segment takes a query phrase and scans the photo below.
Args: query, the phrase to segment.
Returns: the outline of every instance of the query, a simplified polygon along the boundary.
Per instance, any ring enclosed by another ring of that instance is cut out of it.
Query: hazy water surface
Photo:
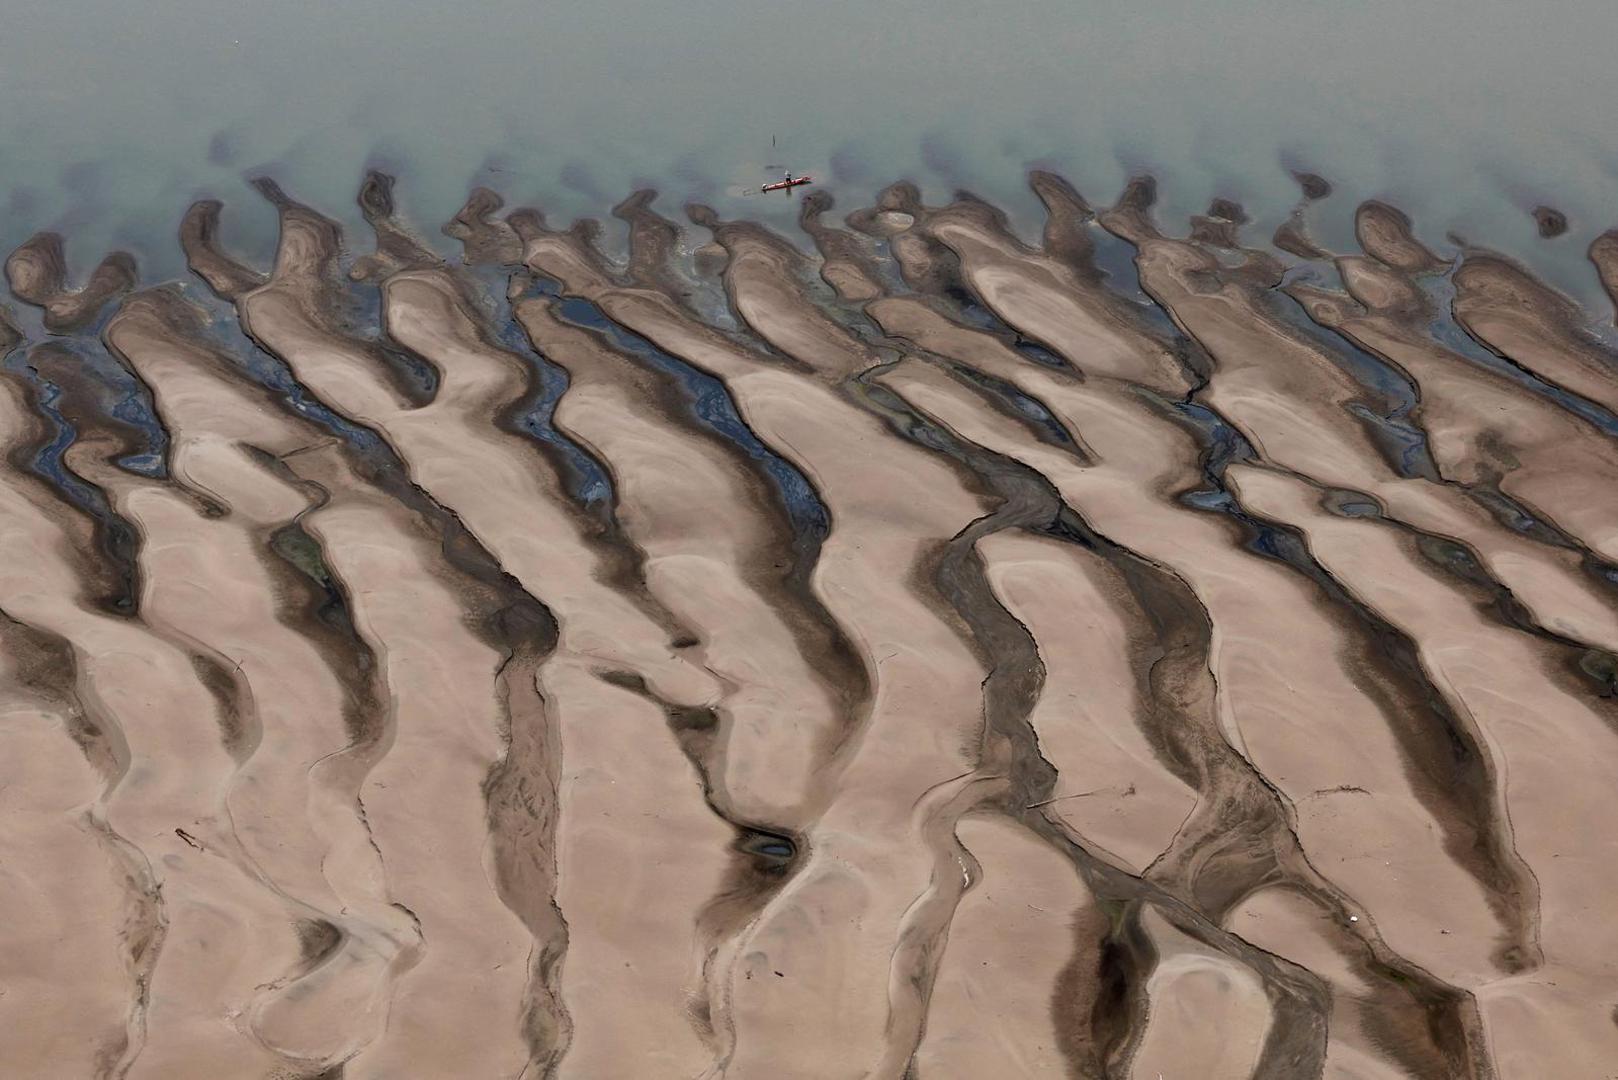
[[[1588,292],[1582,247],[1617,218],[1618,152],[1606,136],[1605,106],[1618,92],[1609,46],[1618,34],[1618,9],[1599,0],[1523,4],[1494,0],[1376,0],[1348,5],[1276,0],[1107,2],[920,0],[738,3],[734,1],[440,4],[417,0],[227,4],[171,0],[135,5],[79,0],[40,5],[9,0],[0,48],[0,135],[7,149],[5,242],[9,248],[38,227],[60,227],[85,258],[115,243],[143,248],[149,271],[177,271],[167,238],[187,201],[207,192],[231,203],[227,228],[267,240],[271,215],[245,197],[242,175],[271,170],[295,195],[332,211],[347,204],[367,162],[401,172],[404,209],[425,223],[445,220],[476,181],[562,217],[600,213],[636,183],[729,206],[735,188],[760,181],[774,135],[781,163],[830,182],[848,208],[890,179],[911,175],[935,196],[961,185],[1027,207],[1021,176],[1029,162],[1058,166],[1094,201],[1110,201],[1128,173],[1149,167],[1163,178],[1164,221],[1198,210],[1216,193],[1243,201],[1265,227],[1282,217],[1296,195],[1287,167],[1315,169],[1339,185],[1316,224],[1323,239],[1341,240],[1353,201],[1377,193],[1409,209],[1432,241],[1451,231],[1559,266],[1557,280]],[[1550,245],[1537,239],[1527,211],[1542,200],[1569,213],[1572,231]],[[747,209],[787,216],[793,202]]]

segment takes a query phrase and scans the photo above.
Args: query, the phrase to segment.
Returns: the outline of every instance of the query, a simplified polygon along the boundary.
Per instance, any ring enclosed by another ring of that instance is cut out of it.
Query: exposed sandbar
[[[1056,174],[1028,177],[1047,214],[1042,237],[1025,243],[999,209],[964,191],[940,208],[900,181],[840,221],[827,194],[805,197],[793,238],[700,204],[677,224],[641,189],[611,208],[630,238],[622,259],[592,220],[561,229],[478,188],[445,228],[465,257],[443,258],[403,212],[411,194],[373,171],[356,197],[373,242],[351,256],[335,221],[258,178],[282,222],[274,267],[257,268],[220,247],[220,204],[193,205],[178,237],[197,279],[230,305],[196,303],[197,280],[136,293],[133,260],[112,255],[76,289],[56,237],[39,233],[6,262],[13,294],[44,312],[42,343],[0,311],[0,887],[7,899],[0,1053],[19,1075],[125,1078],[490,1076],[904,1079],[961,1075],[1520,1078],[1591,1074],[1617,1058],[1614,842],[1592,817],[1618,769],[1618,554],[1610,351],[1576,307],[1503,257],[1470,248],[1452,271],[1397,208],[1373,200],[1354,214],[1363,254],[1333,258],[1341,288],[1321,284],[1326,182],[1307,173],[1278,254],[1241,231],[1264,211],[1221,198],[1178,230],[1154,222],[1155,180],[1138,177],[1101,213]],[[1588,253],[1609,289],[1618,259],[1605,236]]]

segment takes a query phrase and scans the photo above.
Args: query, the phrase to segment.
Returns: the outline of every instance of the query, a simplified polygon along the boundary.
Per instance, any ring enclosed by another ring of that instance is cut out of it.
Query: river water
[[[399,173],[402,210],[434,232],[478,182],[559,219],[602,214],[634,185],[657,185],[669,213],[690,197],[712,202],[724,213],[789,220],[796,200],[737,197],[773,163],[817,176],[848,210],[895,177],[914,178],[933,199],[964,186],[1009,206],[1023,229],[1038,223],[1022,180],[1030,163],[1058,167],[1095,203],[1110,202],[1133,171],[1160,176],[1163,222],[1178,223],[1219,194],[1245,203],[1265,236],[1297,198],[1289,168],[1312,169],[1336,183],[1338,192],[1311,215],[1317,237],[1345,245],[1353,203],[1376,194],[1405,207],[1435,247],[1451,232],[1522,257],[1588,301],[1596,284],[1582,253],[1590,238],[1618,220],[1618,153],[1605,109],[1618,95],[1618,7],[1602,0],[1358,0],[1349,4],[1302,0],[1023,0],[603,1],[495,0],[466,4],[368,0],[148,0],[140,5],[94,0],[4,1],[0,55],[0,145],[6,147],[0,237],[8,249],[39,227],[64,231],[75,259],[94,259],[111,244],[136,249],[150,277],[180,272],[173,231],[186,204],[205,193],[227,201],[227,241],[265,251],[274,221],[243,178],[269,171],[296,197],[349,218],[358,178],[369,163]],[[1528,211],[1542,201],[1570,215],[1568,236],[1539,240]]]

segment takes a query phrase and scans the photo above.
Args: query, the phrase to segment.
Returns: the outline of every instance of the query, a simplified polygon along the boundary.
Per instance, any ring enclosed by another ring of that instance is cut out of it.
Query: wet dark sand
[[[274,266],[252,266],[219,245],[221,204],[197,202],[178,227],[193,281],[144,282],[132,257],[114,252],[76,285],[58,236],[38,233],[5,262],[22,313],[0,312],[0,744],[3,1072],[21,1077],[529,1078],[1390,1077],[1501,1080],[1606,1075],[1618,1059],[1618,844],[1600,813],[1618,765],[1618,360],[1588,314],[1500,253],[1443,246],[1386,202],[1354,211],[1358,252],[1327,253],[1308,230],[1332,207],[1327,179],[1300,173],[1301,202],[1268,246],[1249,236],[1249,210],[1223,198],[1183,225],[1157,219],[1149,177],[1101,209],[1053,173],[1030,174],[1048,220],[1036,244],[970,194],[936,207],[901,182],[861,209],[806,195],[794,238],[709,206],[663,207],[645,190],[609,209],[629,230],[627,258],[601,251],[593,222],[563,228],[480,187],[441,230],[465,249],[448,261],[396,210],[393,178],[372,172],[356,197],[374,238],[359,238],[265,179],[282,231]],[[1618,239],[1592,245],[1589,269],[1618,296]],[[1543,206],[1534,215],[1548,243],[1567,221]]]

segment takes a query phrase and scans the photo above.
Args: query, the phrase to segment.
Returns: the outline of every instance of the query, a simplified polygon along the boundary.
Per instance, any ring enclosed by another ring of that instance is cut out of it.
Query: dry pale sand
[[[442,230],[465,250],[449,261],[395,212],[392,178],[369,174],[357,198],[375,243],[352,259],[336,222],[261,180],[282,227],[273,267],[252,267],[220,247],[220,203],[193,205],[179,235],[197,283],[142,283],[129,255],[112,253],[76,288],[59,236],[41,232],[6,259],[6,279],[43,337],[0,312],[0,902],[0,1073],[21,1078],[941,1080],[984,1077],[1526,1080],[1609,1076],[1618,1060],[1618,848],[1601,810],[1618,768],[1617,366],[1583,312],[1500,254],[1434,250],[1399,209],[1373,201],[1354,213],[1360,253],[1327,254],[1308,236],[1303,203],[1269,250],[1243,246],[1244,209],[1221,198],[1181,230],[1155,220],[1149,179],[1099,213],[1057,175],[1033,173],[1048,220],[1037,245],[1017,238],[998,209],[968,195],[936,208],[903,182],[843,217],[824,193],[804,199],[796,239],[698,204],[677,225],[641,190],[611,209],[629,230],[627,259],[604,255],[593,222],[562,229],[479,188]],[[1618,281],[1618,240],[1591,246],[1591,272]],[[1145,299],[1100,269],[1132,253]],[[1331,185],[1301,175],[1311,220]]]

